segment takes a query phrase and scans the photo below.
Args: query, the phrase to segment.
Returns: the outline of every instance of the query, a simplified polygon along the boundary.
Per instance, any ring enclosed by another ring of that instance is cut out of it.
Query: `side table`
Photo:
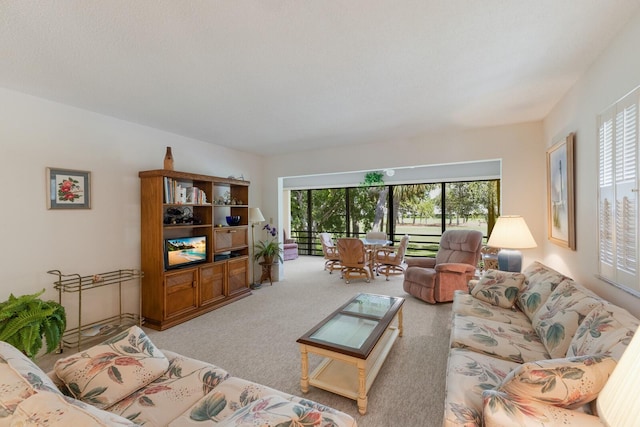
[[[271,287],[272,285],[272,266],[276,264],[273,263],[265,262],[261,262],[258,264],[262,266],[262,271],[261,276],[259,282],[261,285],[263,281],[268,280],[269,280]]]

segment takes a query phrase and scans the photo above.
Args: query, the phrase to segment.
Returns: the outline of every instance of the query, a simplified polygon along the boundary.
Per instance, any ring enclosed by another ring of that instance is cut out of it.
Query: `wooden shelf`
[[[141,183],[141,266],[145,273],[142,283],[142,315],[145,319],[145,325],[151,328],[162,330],[193,318],[250,294],[249,283],[249,243],[248,239],[249,181],[167,170],[139,171]],[[193,237],[202,235],[207,236],[207,258],[205,262],[176,269],[167,270],[164,257],[164,243],[167,238]],[[165,203],[173,199],[170,189],[178,187],[182,188],[197,187],[208,203]],[[174,209],[182,210],[187,207],[197,224],[181,223],[166,223],[175,219]],[[237,215],[241,217],[240,225],[231,227],[218,227],[217,224],[225,224],[227,215]],[[215,255],[233,251],[236,255],[227,259],[216,259]],[[234,200],[243,202],[239,204],[219,204],[217,200]],[[173,183],[165,188],[165,182]]]

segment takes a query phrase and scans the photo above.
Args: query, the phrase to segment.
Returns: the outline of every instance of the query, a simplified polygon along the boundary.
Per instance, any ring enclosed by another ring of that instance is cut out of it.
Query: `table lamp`
[[[621,357],[614,370],[597,398],[597,414],[605,426],[627,427],[638,426],[640,410],[640,400],[637,395],[640,388],[640,334],[638,329],[629,345]]]
[[[488,246],[502,248],[498,253],[498,268],[503,271],[516,272],[520,272],[522,265],[522,255],[519,249],[535,248],[537,245],[523,217],[514,215],[512,216],[500,216],[497,220],[487,243]]]
[[[254,232],[255,224],[265,221],[260,209],[255,207],[253,208],[249,208],[248,216],[248,220],[251,225],[252,234],[251,249],[250,263],[251,267],[251,283],[250,288],[255,289],[260,288],[259,284],[255,284],[255,274],[253,269],[254,261],[253,257],[255,245]]]

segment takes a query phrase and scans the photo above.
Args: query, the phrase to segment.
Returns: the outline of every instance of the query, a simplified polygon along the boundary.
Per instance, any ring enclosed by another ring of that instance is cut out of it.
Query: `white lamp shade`
[[[514,249],[524,249],[538,247],[523,217],[515,216],[501,216],[498,218],[487,243],[488,246],[499,248]]]
[[[638,426],[640,410],[640,399],[638,395],[640,388],[640,329],[637,329],[631,342],[623,354],[597,399],[598,416],[606,426],[625,427]]]
[[[248,219],[249,223],[256,223],[265,221],[265,219],[262,214],[260,209],[258,208],[249,208]]]

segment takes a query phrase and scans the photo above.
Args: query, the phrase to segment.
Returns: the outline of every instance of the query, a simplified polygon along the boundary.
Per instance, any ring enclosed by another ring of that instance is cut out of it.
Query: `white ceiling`
[[[129,0],[0,0],[0,86],[236,149],[268,155],[286,151],[405,138],[449,127],[475,127],[541,120],[603,50],[631,16],[639,10],[640,0],[230,0],[226,1]]]

